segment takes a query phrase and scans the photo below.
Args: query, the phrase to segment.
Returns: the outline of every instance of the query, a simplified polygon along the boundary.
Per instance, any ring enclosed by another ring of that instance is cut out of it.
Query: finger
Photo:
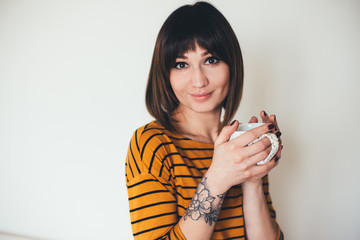
[[[249,121],[249,123],[258,123],[258,121],[257,117],[253,116],[252,117]]]
[[[275,162],[275,161],[274,157],[272,160],[262,165],[255,165],[248,171],[250,171],[250,175],[255,176],[259,175],[264,176],[270,172],[277,164],[279,162]]]
[[[264,138],[257,142],[245,147],[246,148],[241,149],[241,150],[244,154],[245,155],[251,157],[261,152],[266,150],[267,149],[272,146],[270,141],[269,138],[265,137]],[[271,151],[271,148],[270,149]]]
[[[274,131],[275,125],[273,124],[265,124],[260,126],[246,132],[241,135],[240,136],[233,139],[234,143],[239,145],[242,146],[246,146],[253,141],[265,133]]]
[[[283,145],[280,145],[278,150],[276,154],[276,156],[279,160],[281,157]]]
[[[266,159],[270,153],[272,149],[272,146],[270,140],[267,138],[265,138],[260,141],[250,146],[245,148],[248,153],[250,157],[243,162],[249,166],[251,166],[257,164],[257,163]]]
[[[280,130],[278,126],[278,124],[276,120],[276,116],[274,115],[273,114],[270,118],[270,120],[274,125],[275,123],[275,132],[276,130],[275,134],[279,141],[280,146],[282,143],[282,139],[280,137],[282,136],[282,132]]]
[[[222,129],[215,142],[215,145],[218,145],[227,142],[230,138],[233,133],[234,133],[237,128],[239,124],[240,123],[236,120],[234,120],[231,124],[226,126]]]
[[[274,114],[269,117],[270,122],[275,124],[277,132],[278,131],[280,131],[278,125],[276,118],[276,115]]]
[[[268,114],[267,114],[264,110],[260,112],[260,116],[261,116],[263,122],[266,123],[270,122],[270,119]]]
[[[263,124],[264,123],[273,123],[275,124],[275,128],[274,128],[276,132],[278,129],[278,125],[277,127],[276,121],[273,120],[275,116],[276,115],[269,115],[265,112],[267,111],[264,111],[264,110],[260,112],[260,115],[262,119]]]

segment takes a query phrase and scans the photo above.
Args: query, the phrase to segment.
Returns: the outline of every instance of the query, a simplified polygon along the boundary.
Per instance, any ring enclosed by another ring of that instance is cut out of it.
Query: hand
[[[250,183],[255,183],[261,181],[262,178],[275,167],[277,166],[281,157],[282,145],[282,141],[280,137],[281,135],[281,133],[278,126],[275,115],[271,115],[269,116],[265,111],[261,111],[260,114],[263,123],[271,123],[275,125],[275,133],[277,136],[279,140],[279,144],[280,146],[276,154],[272,160],[269,162],[272,162],[269,167],[269,171],[265,174],[261,174],[248,179],[247,181]],[[258,121],[258,119],[254,116],[250,119],[249,123],[257,123]]]
[[[208,172],[206,173],[208,180],[216,191],[220,193],[226,192],[232,186],[240,184],[249,179],[258,179],[259,176],[266,175],[273,167],[275,161],[259,166],[256,163],[266,158],[271,149],[271,143],[269,139],[265,138],[249,146],[247,145],[260,136],[270,131],[275,133],[275,125],[269,123],[253,129],[229,141],[228,140],[237,128],[239,124],[237,120],[231,125],[225,126],[220,133],[215,142],[213,160]]]

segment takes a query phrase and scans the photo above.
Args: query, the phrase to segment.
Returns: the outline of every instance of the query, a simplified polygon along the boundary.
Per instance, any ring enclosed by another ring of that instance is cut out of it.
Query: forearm
[[[216,184],[216,179],[210,176],[205,175],[199,184],[197,189],[185,214],[181,219],[179,223],[180,228],[187,240],[196,239],[210,239],[213,233],[216,223],[216,221],[220,213],[221,208],[225,194],[224,190],[217,187]]]
[[[267,239],[272,240],[276,239],[277,233],[277,225],[274,219],[271,217],[262,186],[262,182],[257,183],[242,183],[243,197],[243,206],[245,222],[246,230],[248,239],[251,240],[258,239],[265,240]]]

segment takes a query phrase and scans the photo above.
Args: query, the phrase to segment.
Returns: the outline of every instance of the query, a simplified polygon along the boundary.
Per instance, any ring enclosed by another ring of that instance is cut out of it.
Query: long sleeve
[[[184,238],[178,226],[178,218],[176,206],[176,200],[174,196],[167,188],[167,187],[160,182],[150,174],[140,174],[128,182],[128,192],[130,212],[131,222],[133,233],[135,239],[154,239],[158,238],[165,239],[180,239]]]
[[[211,165],[213,153],[213,145],[211,144],[197,142],[167,130],[155,122],[153,122],[136,130],[129,144],[125,166],[126,182],[129,200],[130,215],[132,228],[135,239],[186,239],[178,226],[178,222],[185,213],[200,181]],[[224,200],[213,234],[212,239],[246,239],[243,206],[243,194],[240,186],[235,186],[228,191]],[[263,190],[271,216],[275,219],[275,213],[269,193],[268,177],[264,177]],[[283,239],[282,231],[278,227],[278,239]]]
[[[267,203],[270,213],[271,216],[274,220],[276,217],[276,213],[272,205],[272,200],[269,191],[269,182],[268,175],[266,175],[263,179],[263,189]],[[278,230],[276,240],[283,240],[284,238],[283,232],[281,230],[279,225],[277,223]]]
[[[169,180],[170,176],[169,168],[163,167],[163,161],[167,154],[167,143],[161,140],[161,134],[157,135],[150,131],[144,134],[142,130],[137,130],[132,138],[129,146],[126,164],[126,175],[131,222],[133,233],[135,239],[185,239],[179,227],[178,223],[179,217],[177,211],[176,191]]]

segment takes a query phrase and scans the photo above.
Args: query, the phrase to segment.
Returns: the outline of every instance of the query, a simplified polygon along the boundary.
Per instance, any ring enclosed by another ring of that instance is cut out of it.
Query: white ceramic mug
[[[278,150],[279,146],[279,141],[275,134],[271,133],[267,133],[260,136],[260,137],[256,139],[252,142],[247,145],[251,146],[250,145],[259,141],[265,137],[268,137],[271,142],[272,148],[272,149],[269,155],[263,160],[257,163],[257,165],[261,165],[266,163],[272,159],[274,157]],[[231,136],[229,140],[230,140],[239,136],[249,130],[253,129],[262,125],[264,125],[264,123],[243,123],[245,124],[240,124],[237,129]]]

